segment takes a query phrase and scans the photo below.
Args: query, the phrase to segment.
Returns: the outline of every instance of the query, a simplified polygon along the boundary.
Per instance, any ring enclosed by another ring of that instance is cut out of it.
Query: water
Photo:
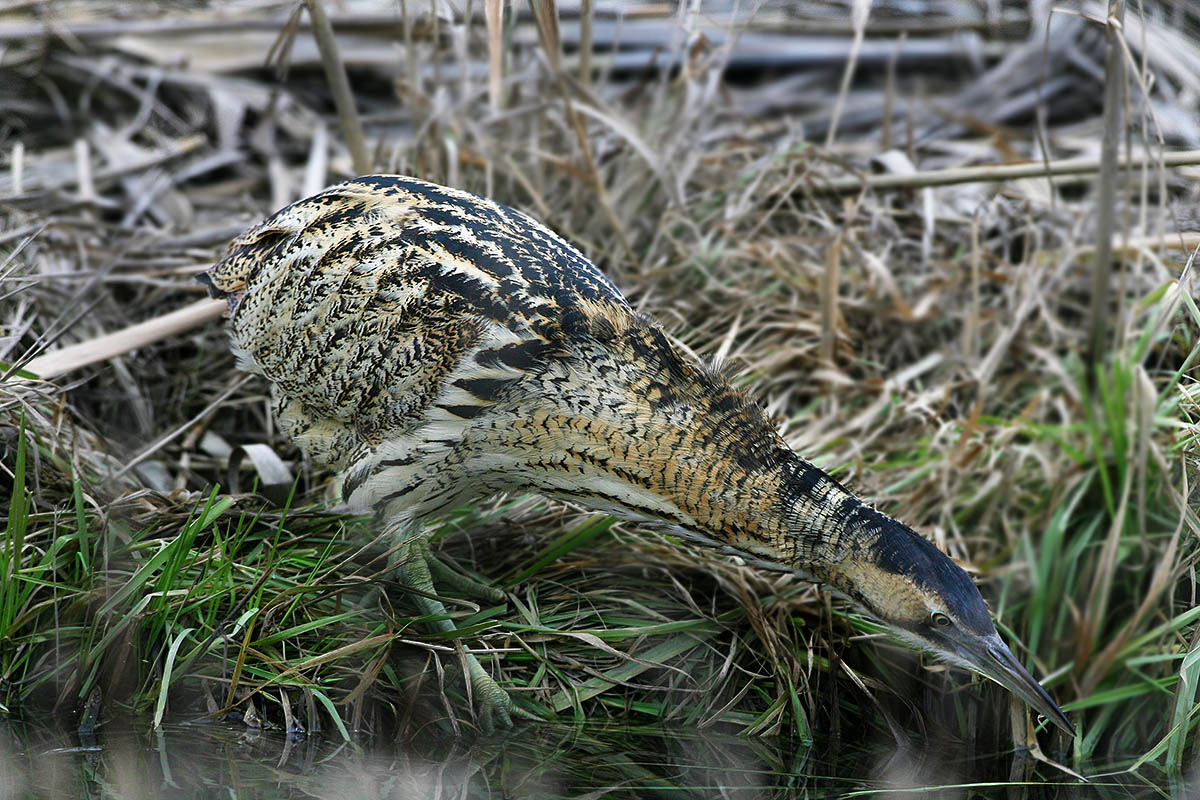
[[[919,746],[862,748],[845,741],[809,746],[777,739],[735,737],[712,732],[603,726],[576,727],[523,723],[513,733],[471,744],[417,735],[420,746],[380,743],[357,745],[315,736],[297,738],[222,724],[172,724],[156,732],[140,726],[108,726],[85,738],[41,725],[0,721],[0,800],[83,798],[320,798],[324,800],[434,800],[438,798],[736,798],[740,799],[864,797],[1017,798],[1200,797],[1200,783],[1127,774],[1096,778],[1084,785],[1041,763],[1004,754],[963,761],[945,748],[926,753]]]

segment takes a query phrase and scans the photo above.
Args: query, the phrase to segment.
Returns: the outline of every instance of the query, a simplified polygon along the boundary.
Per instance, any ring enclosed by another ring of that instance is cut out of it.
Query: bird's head
[[[892,629],[893,633],[904,641],[985,676],[1012,692],[1067,733],[1074,735],[1073,726],[1045,690],[1020,663],[1000,637],[976,585],[964,570],[928,541],[904,525],[866,506],[854,516],[860,548],[837,565],[831,583]]]

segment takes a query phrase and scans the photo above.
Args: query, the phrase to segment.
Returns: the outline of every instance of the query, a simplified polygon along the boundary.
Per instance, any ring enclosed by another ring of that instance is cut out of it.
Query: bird
[[[367,175],[335,185],[279,211],[234,239],[223,258],[200,276],[213,296],[226,299],[228,336],[239,367],[268,379],[277,421],[313,462],[337,473],[342,501],[380,527],[394,543],[393,562],[419,609],[450,635],[455,629],[437,598],[434,581],[459,583],[495,600],[504,594],[469,582],[434,557],[420,531],[452,509],[504,492],[535,492],[635,520],[657,520],[678,536],[833,588],[904,642],[997,682],[1072,737],[1073,724],[1001,639],[976,583],[952,559],[908,526],[878,511],[789,447],[763,411],[712,368],[674,344],[661,325],[633,309],[616,286],[577,249],[530,215],[475,194],[399,175]],[[510,697],[470,654],[465,664],[483,728],[510,727],[516,711]]]

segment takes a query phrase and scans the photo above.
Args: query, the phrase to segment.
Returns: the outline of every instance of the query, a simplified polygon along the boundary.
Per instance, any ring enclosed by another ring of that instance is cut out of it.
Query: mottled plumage
[[[345,502],[408,534],[430,517],[497,492],[530,489],[636,518],[664,520],[685,535],[765,564],[796,570],[833,586],[887,622],[902,636],[988,674],[979,664],[939,645],[944,619],[963,633],[1003,648],[973,581],[941,552],[907,527],[863,504],[836,481],[789,449],[762,413],[723,379],[676,348],[657,324],[633,311],[616,288],[573,247],[527,215],[483,198],[410,178],[373,175],[338,185],[284,209],[240,236],[206,277],[215,292],[229,299],[231,337],[241,365],[271,380],[279,422],[314,461],[340,471]],[[1062,726],[1061,715],[1030,677],[1041,696],[1022,694]]]

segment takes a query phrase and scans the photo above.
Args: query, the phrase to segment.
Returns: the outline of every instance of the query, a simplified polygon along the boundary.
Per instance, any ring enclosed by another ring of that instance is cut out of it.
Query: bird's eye
[[[934,625],[938,627],[944,628],[951,625],[951,619],[946,614],[939,612],[935,612],[931,615],[931,619]]]

